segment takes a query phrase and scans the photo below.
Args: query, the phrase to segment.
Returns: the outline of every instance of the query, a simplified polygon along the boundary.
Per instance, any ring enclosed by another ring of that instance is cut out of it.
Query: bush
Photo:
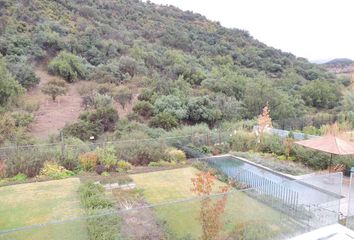
[[[60,156],[59,164],[69,170],[74,170],[79,168],[79,155],[83,153],[88,152],[90,151],[90,147],[84,142],[77,138],[71,138],[66,138],[65,140],[65,144],[73,146],[74,147],[66,147],[64,153],[65,154]]]
[[[100,175],[104,172],[105,172],[105,166],[101,164],[98,164],[95,169],[95,172]]]
[[[87,183],[81,186],[80,185],[79,191],[81,199],[81,201],[86,209],[90,210],[99,209],[105,209],[113,207],[113,203],[106,198],[104,192],[104,188],[102,185],[91,183]]]
[[[18,83],[6,69],[4,61],[0,58],[0,108],[3,106],[7,105],[16,101],[18,96],[23,95],[24,91],[23,87]]]
[[[122,141],[116,146],[118,154],[118,159],[124,160],[134,165],[148,165],[150,162],[159,160],[160,159],[167,159],[166,148],[165,144],[154,139],[144,141],[143,139],[148,139],[149,137],[148,135],[139,131],[135,131],[137,132],[132,132],[126,135],[122,136],[122,140],[128,139],[129,141]],[[129,139],[140,139],[143,141],[131,141]]]
[[[309,149],[299,146],[295,146],[293,149],[294,155],[296,158],[296,160],[301,162],[305,165],[317,170],[322,169],[324,169],[328,168],[329,164],[329,160],[330,158],[329,154],[327,154],[317,151]]]
[[[109,145],[101,149],[100,147],[99,147],[95,149],[95,153],[97,154],[98,160],[101,164],[103,164],[106,168],[111,169],[117,164],[117,154],[116,150],[113,145]]]
[[[231,137],[229,141],[230,145],[230,148],[234,151],[246,151],[255,150],[257,145],[257,141],[256,137],[254,133],[241,130],[237,130]]]
[[[87,171],[91,171],[94,170],[97,164],[98,158],[96,153],[94,152],[89,152],[82,154],[79,157],[80,167]]]
[[[175,117],[169,113],[165,112],[161,112],[152,118],[149,123],[149,126],[157,128],[162,128],[166,130],[170,130],[177,127],[179,125],[177,120],[176,117]]]
[[[21,148],[17,149],[12,149],[12,151],[8,153],[6,161],[6,173],[7,177],[11,177],[16,175],[21,172],[29,177],[34,177],[38,175],[43,167],[45,162],[53,159],[57,159],[60,155],[60,150],[55,148],[51,149],[33,148],[27,149],[29,148]]]
[[[27,180],[27,176],[26,175],[22,173],[18,173],[18,174],[14,176],[11,178],[10,177],[10,181],[15,182],[21,182]]]
[[[122,86],[118,88],[114,94],[114,99],[120,103],[123,108],[124,109],[125,109],[126,105],[131,102],[132,98],[133,98],[133,94],[131,89],[125,86]]]
[[[134,112],[145,118],[148,118],[152,116],[154,111],[154,107],[149,102],[145,101],[139,101],[134,105],[133,110]]]
[[[67,52],[63,51],[59,53],[57,57],[56,57],[50,62],[48,66],[50,73],[63,77],[66,81],[70,82],[75,82],[78,78],[83,79],[87,78],[88,71],[84,63],[83,59],[77,56]]]
[[[100,133],[108,131],[113,131],[115,128],[116,123],[119,119],[118,114],[116,109],[108,106],[108,107],[96,109],[97,110],[88,111],[81,114],[80,117],[81,120],[91,124],[99,128],[99,134]],[[97,131],[98,129],[96,128],[93,130]]]
[[[7,67],[11,73],[15,78],[21,85],[22,86],[27,89],[31,88],[35,86],[39,83],[39,79],[35,74],[31,65],[24,59],[9,59],[7,66]]]
[[[16,127],[28,127],[29,124],[33,122],[34,118],[33,114],[26,112],[13,112],[11,115],[15,122]]]
[[[268,134],[264,134],[263,139],[263,140],[260,145],[260,151],[262,152],[269,153],[273,153],[279,155],[281,155],[285,153],[284,150],[284,146],[283,139],[280,137],[276,135]]]
[[[113,203],[105,197],[104,189],[101,185],[92,183],[87,183],[79,187],[79,191],[82,203],[86,209],[89,216],[87,220],[87,224],[89,239],[94,240],[111,240],[120,239],[119,234],[119,229],[120,221],[117,213],[113,211]],[[101,215],[99,210],[112,210],[112,213],[105,212],[105,214]]]
[[[117,170],[120,171],[126,172],[127,171],[131,169],[132,167],[132,165],[128,162],[120,160],[120,161],[117,162]]]
[[[84,141],[88,141],[92,135],[95,139],[101,132],[101,127],[90,122],[82,121],[81,121],[74,123],[70,124],[66,124],[64,128],[63,129],[64,134],[70,136],[78,138]]]
[[[24,100],[22,98],[19,102],[20,108],[27,112],[32,113],[39,110],[40,105],[40,101],[38,100],[32,100],[28,99]]]
[[[67,93],[68,89],[66,82],[60,79],[52,79],[41,88],[41,91],[46,94],[52,97],[52,100],[55,101],[57,96],[64,95]]]
[[[169,148],[168,150],[167,148],[167,152],[168,158],[171,162],[172,161],[179,163],[183,163],[186,162],[187,158],[186,159],[186,154],[181,150],[180,150],[173,148]]]
[[[63,167],[58,165],[57,163],[51,162],[45,162],[43,167],[40,172],[40,175],[49,177],[55,179],[63,179],[74,175],[74,173],[73,172],[68,170]]]

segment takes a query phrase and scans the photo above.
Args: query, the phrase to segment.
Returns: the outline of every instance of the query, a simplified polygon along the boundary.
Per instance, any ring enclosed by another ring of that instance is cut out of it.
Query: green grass
[[[0,232],[6,230],[17,228],[21,228],[41,224],[45,224],[52,221],[58,221],[67,220],[82,216],[84,214],[77,191],[81,181],[77,178],[70,178],[68,179],[33,183],[29,183],[3,187],[0,188]],[[0,234],[0,239],[67,239],[86,239],[86,228],[83,221],[76,221],[66,223],[46,225],[42,227],[36,227],[9,234]]]
[[[200,200],[196,199],[188,201],[183,201],[166,205],[161,203],[197,197],[191,190],[192,186],[191,180],[199,170],[190,167],[178,169],[133,175],[129,176],[134,180],[138,187],[143,188],[145,199],[152,204],[163,204],[154,208],[158,219],[166,224],[166,231],[176,237],[181,237],[189,235],[193,238],[198,238],[201,234],[201,225],[199,220]],[[266,233],[277,235],[288,231],[292,228],[280,213],[256,200],[251,198],[246,194],[242,192],[234,192],[229,195],[223,219],[224,225],[223,234],[234,230],[236,225],[260,225],[267,228]],[[224,184],[218,181],[216,184],[215,190]]]

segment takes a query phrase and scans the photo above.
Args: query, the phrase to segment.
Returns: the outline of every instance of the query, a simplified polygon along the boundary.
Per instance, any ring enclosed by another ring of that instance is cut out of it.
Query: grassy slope
[[[10,229],[23,227],[55,221],[64,220],[77,217],[83,214],[77,192],[80,182],[78,178],[68,178],[70,179],[15,185],[0,188],[0,231]],[[58,224],[25,230],[10,234],[0,235],[0,239],[86,239],[86,229],[82,222],[66,222],[68,223]]]
[[[190,179],[199,171],[190,167],[186,168],[157,172],[131,175],[132,179],[137,183],[138,187],[144,189],[145,198],[152,204],[158,204],[181,199],[196,197],[190,190],[192,186]],[[240,192],[236,192],[229,196],[226,208],[226,213],[224,217],[225,229],[226,231],[234,229],[235,224],[244,224],[257,222],[263,225],[268,225],[275,235],[284,231],[288,231],[287,227],[279,223],[282,221],[280,213]],[[180,237],[189,234],[195,238],[200,236],[201,230],[200,224],[198,218],[200,206],[198,201],[194,200],[185,202],[164,205],[156,207],[156,213],[159,219],[166,222],[169,231],[174,234]],[[222,182],[217,182],[216,186],[222,185]]]

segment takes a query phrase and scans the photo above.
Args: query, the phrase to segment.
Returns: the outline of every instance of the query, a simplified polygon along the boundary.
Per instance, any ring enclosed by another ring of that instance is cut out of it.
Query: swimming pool
[[[260,186],[267,192],[274,193],[267,188],[273,187],[285,189],[284,191],[295,192],[297,204],[307,205],[320,204],[341,200],[340,194],[333,193],[314,185],[312,185],[305,181],[295,179],[285,175],[276,172],[261,166],[252,163],[242,158],[236,157],[232,155],[225,155],[213,157],[203,159],[208,162],[211,166],[216,168],[232,178],[240,179],[251,187]],[[252,183],[256,177],[256,183]]]

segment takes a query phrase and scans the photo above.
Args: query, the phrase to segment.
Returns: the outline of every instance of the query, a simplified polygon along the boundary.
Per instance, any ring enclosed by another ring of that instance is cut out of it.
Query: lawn
[[[21,228],[40,224],[44,224],[53,221],[67,220],[79,217],[84,214],[77,191],[81,181],[77,178],[70,178],[68,179],[42,182],[21,184],[17,185],[2,187],[0,189],[0,239],[54,239],[87,239],[86,229],[83,221],[65,222],[65,223],[45,225],[41,227],[36,227],[8,234],[1,234],[1,231],[17,228]]]
[[[130,175],[139,188],[142,188],[145,199],[151,204],[158,204],[154,209],[158,220],[166,225],[166,231],[176,238],[180,238],[188,236],[194,239],[198,238],[201,233],[201,225],[199,220],[200,204],[199,199],[177,202],[179,203],[163,204],[165,203],[178,200],[196,198],[195,194],[191,192],[192,185],[191,180],[198,171],[194,167],[185,168],[148,173]],[[236,226],[254,226],[253,230],[249,229],[254,233],[261,227],[269,234],[279,235],[279,234],[290,231],[293,227],[283,215],[269,207],[256,200],[251,198],[246,194],[242,192],[234,192],[228,196],[228,200],[223,218],[224,226],[224,234],[234,230]],[[218,181],[215,187],[224,185]]]

